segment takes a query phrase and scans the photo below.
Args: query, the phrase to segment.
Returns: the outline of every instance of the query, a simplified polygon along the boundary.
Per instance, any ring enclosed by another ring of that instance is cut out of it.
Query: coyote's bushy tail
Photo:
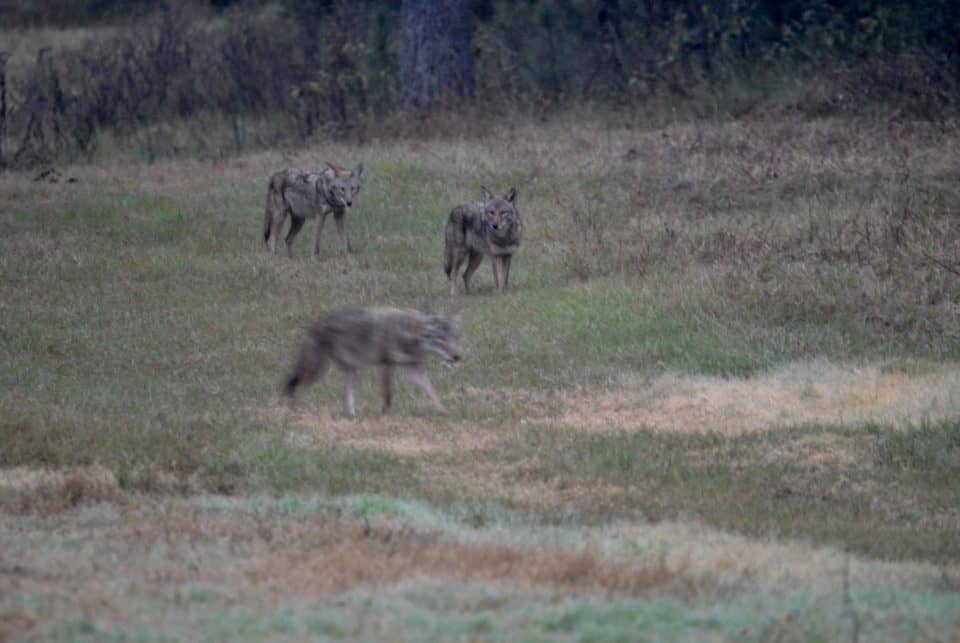
[[[449,239],[445,240],[444,255],[444,271],[448,278],[450,276],[452,268],[452,251],[451,244]]]
[[[283,393],[288,397],[293,397],[300,382],[300,374],[294,373],[287,381],[283,389]]]
[[[314,337],[309,337],[299,352],[294,371],[284,384],[283,393],[290,398],[294,397],[299,389],[310,384],[325,373],[329,366],[329,347]]]
[[[463,210],[462,206],[458,206],[451,211],[445,230],[444,257],[444,271],[449,279],[452,270],[452,266],[456,249],[465,243],[466,228],[468,221],[468,216]]]

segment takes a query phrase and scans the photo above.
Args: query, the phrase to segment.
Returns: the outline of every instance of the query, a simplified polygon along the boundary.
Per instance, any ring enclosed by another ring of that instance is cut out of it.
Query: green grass
[[[586,503],[580,521],[592,514],[601,522],[612,514],[631,519],[659,520],[696,519],[718,527],[768,538],[805,538],[817,543],[842,543],[846,549],[879,558],[896,559],[916,557],[943,562],[956,560],[960,554],[953,527],[937,518],[960,501],[960,478],[957,474],[956,421],[911,429],[871,426],[861,428],[814,426],[732,438],[716,434],[586,433],[537,427],[525,431],[521,440],[504,444],[499,457],[528,463],[517,475],[522,480],[550,480],[560,475],[581,485],[612,484],[621,490],[602,504]],[[834,438],[831,446],[820,447],[825,457],[839,451],[854,453],[851,464],[820,464],[790,455],[802,451],[804,441],[817,436]]]
[[[891,432],[876,428],[876,460],[882,465],[898,472],[906,474],[926,475],[947,480],[960,480],[960,448],[960,421],[947,421],[938,423],[924,423],[905,431]]]
[[[149,630],[101,627],[86,620],[66,624],[52,633],[49,640],[90,641],[137,640],[175,640],[188,633],[192,640],[301,640],[308,637],[324,640],[379,640],[385,636],[398,641],[443,641],[473,639],[496,641],[696,641],[705,639],[759,641],[780,637],[790,640],[825,641],[853,637],[854,625],[839,592],[817,596],[794,592],[782,596],[748,595],[712,604],[685,604],[672,599],[598,601],[580,598],[557,600],[490,587],[443,584],[409,585],[385,592],[353,592],[337,604],[294,604],[262,612],[239,608],[211,611],[190,610],[188,622],[171,622],[165,636]],[[859,635],[877,641],[896,641],[916,635],[919,623],[934,625],[931,633],[946,633],[957,624],[956,612],[960,607],[955,596],[867,591],[853,597],[865,623],[859,626]]]
[[[260,612],[241,608],[212,611],[195,602],[186,622],[171,619],[164,630],[181,634],[160,634],[152,628],[117,628],[82,620],[63,624],[45,635],[49,641],[178,640],[189,633],[191,640],[302,640],[306,637],[330,640],[378,639],[388,631],[392,641],[444,641],[478,637],[484,640],[579,641],[693,640],[738,638],[747,641],[763,641],[777,635],[799,640],[832,640],[853,635],[850,616],[839,606],[839,596],[813,600],[805,596],[789,596],[775,600],[757,595],[713,606],[688,607],[670,600],[599,602],[588,600],[553,601],[480,587],[430,586],[422,588],[405,588],[382,597],[350,596],[344,606],[298,605]],[[934,622],[936,631],[949,632],[951,612],[959,608],[951,597],[877,593],[856,599],[868,615],[880,613],[886,622],[879,624],[869,619],[860,633],[878,641],[895,641],[915,634],[919,623]],[[431,591],[458,596],[456,606],[429,599]],[[919,600],[923,601],[923,610],[910,605],[892,613],[886,606]],[[369,615],[359,624],[353,616],[358,609]]]

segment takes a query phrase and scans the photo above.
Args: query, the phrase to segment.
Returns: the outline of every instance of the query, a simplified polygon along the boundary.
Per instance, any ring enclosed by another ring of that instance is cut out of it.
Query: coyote
[[[507,289],[512,256],[519,246],[523,229],[522,223],[516,206],[517,190],[513,188],[502,198],[495,198],[488,189],[482,186],[483,201],[458,205],[451,211],[445,229],[445,246],[444,269],[450,284],[450,294],[455,296],[457,276],[463,263],[467,259],[467,266],[463,273],[464,290],[468,295],[470,279],[486,254],[491,258],[495,288],[501,292]]]
[[[291,225],[285,240],[288,255],[292,257],[292,242],[308,218],[318,218],[313,248],[313,257],[319,256],[320,239],[327,215],[333,214],[344,256],[351,250],[345,227],[345,215],[360,189],[363,172],[362,162],[352,171],[327,163],[328,167],[322,173],[306,172],[290,169],[280,171],[270,176],[266,205],[264,237],[270,251],[275,252],[276,241],[287,215],[291,216]]]
[[[391,407],[391,379],[394,369],[399,367],[405,377],[423,389],[439,413],[447,414],[427,375],[418,369],[427,351],[435,352],[449,362],[459,361],[460,357],[456,344],[459,333],[459,315],[447,316],[436,315],[412,309],[385,308],[347,309],[320,317],[310,328],[297,358],[294,371],[285,384],[284,393],[292,399],[300,388],[311,383],[327,371],[332,360],[346,375],[345,408],[349,417],[356,417],[354,401],[358,369],[363,366],[382,366],[382,411],[386,412]]]

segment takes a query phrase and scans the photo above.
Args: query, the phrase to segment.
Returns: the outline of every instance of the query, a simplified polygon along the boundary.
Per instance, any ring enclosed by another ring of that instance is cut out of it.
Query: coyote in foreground
[[[363,167],[361,163],[352,171],[328,163],[328,167],[322,173],[306,172],[290,169],[280,171],[270,176],[266,205],[264,237],[270,251],[275,252],[276,241],[287,215],[291,216],[291,225],[285,240],[288,255],[292,257],[292,242],[308,218],[318,218],[313,248],[313,256],[318,257],[321,234],[328,214],[333,213],[344,256],[350,251],[345,225],[345,214],[360,190]]]
[[[467,259],[467,266],[463,273],[464,290],[468,295],[470,279],[486,254],[491,258],[495,288],[501,292],[507,290],[512,255],[519,248],[523,227],[516,205],[517,190],[513,188],[502,198],[495,198],[488,189],[482,186],[483,201],[458,205],[450,213],[445,230],[444,270],[450,283],[450,295],[456,295],[456,283],[461,266]]]
[[[429,350],[436,353],[449,362],[457,362],[460,358],[456,343],[459,332],[459,315],[449,316],[436,315],[412,309],[383,308],[347,309],[320,317],[309,329],[307,338],[299,352],[294,371],[285,384],[284,393],[293,399],[300,387],[307,386],[327,371],[332,360],[346,375],[345,410],[349,416],[356,417],[354,402],[359,367],[378,365],[382,367],[383,413],[391,407],[391,380],[394,369],[399,367],[405,377],[422,388],[438,411],[445,414],[445,409],[427,376],[418,368]]]

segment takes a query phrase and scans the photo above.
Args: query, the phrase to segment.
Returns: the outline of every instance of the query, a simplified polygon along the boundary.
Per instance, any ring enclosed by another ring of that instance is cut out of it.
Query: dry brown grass
[[[937,586],[945,576],[956,577],[960,569],[915,563],[885,563],[858,559],[836,549],[812,547],[802,542],[774,543],[715,531],[696,523],[622,524],[584,530],[568,545],[538,543],[499,531],[476,531],[467,542],[443,533],[423,530],[402,520],[368,522],[329,513],[299,517],[205,508],[191,501],[154,502],[145,499],[120,509],[106,524],[91,523],[80,515],[64,515],[53,525],[15,526],[0,517],[0,565],[9,588],[20,595],[47,597],[40,605],[9,610],[0,617],[0,632],[15,638],[51,621],[81,617],[112,625],[133,624],[149,615],[130,608],[140,600],[157,601],[189,586],[217,587],[215,604],[272,606],[299,599],[325,600],[354,588],[387,587],[403,582],[431,580],[491,584],[513,589],[543,591],[554,597],[584,593],[612,597],[778,589],[828,591],[843,584],[846,576],[855,587],[897,586],[905,591]],[[52,549],[51,534],[73,545]]]
[[[650,565],[621,560],[606,559],[595,552],[544,548],[530,548],[480,544],[459,544],[447,541],[436,534],[422,534],[402,529],[374,528],[356,523],[344,524],[328,522],[311,525],[308,546],[286,546],[254,562],[243,572],[251,597],[281,597],[306,596],[321,598],[353,587],[395,583],[412,578],[454,579],[465,582],[490,582],[521,589],[548,588],[560,592],[586,592],[616,595],[636,595],[676,581],[682,570],[670,569],[659,560]]]
[[[357,154],[357,148],[353,146],[330,144],[323,147],[323,154],[313,149],[284,152],[280,150],[256,153],[236,158],[209,160],[188,159],[159,161],[154,163],[120,163],[82,164],[69,167],[69,175],[78,178],[78,184],[50,186],[50,190],[76,190],[88,185],[112,188],[131,189],[141,192],[166,196],[172,193],[186,195],[214,187],[218,184],[235,184],[253,180],[262,184],[265,199],[267,178],[278,169],[288,167],[310,169],[322,167],[328,161],[340,164],[356,164],[352,157]],[[35,172],[11,172],[5,177],[0,177],[0,185],[7,183],[11,190],[32,176]]]
[[[30,513],[49,514],[63,512],[82,505],[104,503],[125,504],[129,499],[119,488],[113,472],[101,466],[93,466],[51,470],[20,467],[9,469],[0,469],[0,507],[12,513]]]
[[[184,505],[139,503],[124,510],[112,524],[102,527],[67,526],[69,536],[98,544],[80,557],[65,551],[41,551],[30,546],[30,538],[42,534],[42,530],[20,537],[18,545],[0,554],[0,567],[9,581],[9,589],[23,595],[47,595],[52,598],[39,610],[13,610],[3,614],[0,631],[16,637],[46,620],[80,615],[118,624],[125,621],[123,603],[133,598],[156,596],[188,583],[204,583],[228,588],[233,603],[279,604],[288,599],[322,598],[357,587],[389,585],[408,579],[453,579],[465,582],[489,582],[520,589],[542,588],[557,594],[590,592],[611,595],[636,595],[674,583],[684,570],[669,568],[658,558],[647,561],[622,560],[586,549],[459,543],[440,534],[419,531],[408,527],[375,526],[330,515],[301,518],[267,518],[242,512],[211,512]],[[197,557],[221,558],[228,547],[230,565],[196,564]],[[122,573],[124,597],[110,589],[117,575]],[[70,596],[60,594],[65,583],[71,583]],[[122,552],[122,569],[116,568],[117,554]]]
[[[15,636],[24,634],[33,628],[38,622],[38,616],[35,611],[26,609],[14,609],[6,612],[0,617],[0,642],[4,643],[9,640],[14,640]]]
[[[552,511],[575,508],[600,513],[607,511],[614,515],[624,504],[640,498],[639,491],[626,486],[558,472],[544,477],[539,461],[529,458],[503,457],[501,452],[488,452],[475,455],[469,463],[451,458],[434,460],[421,466],[422,476],[437,488],[472,498],[486,498],[504,501],[513,506],[536,511]]]
[[[642,379],[626,377],[613,389],[576,389],[552,395],[530,390],[465,387],[461,393],[468,398],[510,409],[519,420],[516,425],[477,421],[450,421],[440,418],[369,413],[354,421],[329,408],[300,408],[294,412],[279,404],[256,415],[296,426],[287,438],[302,447],[337,445],[376,448],[407,456],[449,454],[487,450],[507,441],[517,439],[524,425],[531,424],[595,431],[653,431],[718,434],[734,436],[811,424],[843,425],[884,424],[898,426],[960,417],[960,370],[944,367],[905,371],[878,365],[839,365],[817,362],[786,366],[769,373],[747,378],[729,378],[672,375]]]
[[[357,419],[348,418],[340,412],[328,408],[308,409],[303,405],[294,412],[282,405],[278,404],[271,408],[255,411],[258,416],[293,425],[295,429],[287,434],[290,443],[301,448],[327,448],[333,446],[380,449],[400,455],[413,457],[437,454],[467,453],[492,447],[508,437],[496,433],[490,423],[453,422],[434,417],[394,414],[384,415],[374,412],[361,412]]]
[[[855,581],[866,585],[899,584],[905,588],[920,587],[945,574],[954,575],[960,570],[957,565],[940,566],[915,562],[891,563],[859,558],[837,549],[816,547],[802,541],[776,542],[769,539],[750,538],[707,528],[699,524],[688,522],[666,521],[646,526],[618,525],[605,530],[604,538],[614,542],[629,542],[640,552],[663,552],[667,568],[683,568],[692,576],[714,576],[721,585],[734,585],[739,581],[750,579],[771,587],[789,587],[840,584],[849,564]]]
[[[672,376],[646,381],[626,381],[619,390],[583,391],[564,397],[564,409],[559,418],[538,420],[578,429],[632,431],[644,430],[699,433],[712,432],[732,436],[808,424],[855,425],[877,423],[901,426],[923,420],[935,421],[960,417],[960,371],[945,370],[929,373],[886,372],[879,366],[842,366],[818,364],[786,367],[773,373],[744,379]]]
[[[523,444],[525,427],[539,427],[547,431],[626,435],[639,432],[695,434],[711,433],[726,437],[796,429],[807,425],[858,426],[869,424],[902,427],[960,417],[960,372],[952,368],[866,365],[854,366],[818,362],[786,366],[770,373],[742,379],[673,375],[649,379],[623,378],[621,385],[612,389],[577,389],[549,394],[532,390],[465,386],[460,393],[469,401],[495,404],[515,421],[451,420],[443,417],[369,412],[352,421],[334,408],[301,406],[294,410],[279,404],[252,412],[259,419],[290,427],[285,440],[297,449],[316,450],[349,447],[385,451],[397,456],[417,459],[419,480],[432,488],[472,498],[497,498],[519,507],[543,511],[572,507],[616,513],[625,505],[650,503],[649,490],[560,471],[545,475],[541,461],[518,452],[510,455],[510,445]],[[860,471],[873,465],[865,436],[815,432],[766,446],[743,465],[766,463],[773,466],[805,464],[812,472]],[[896,519],[911,501],[907,490],[884,492],[877,482],[867,480],[817,492],[826,497],[875,497],[874,509]],[[914,518],[931,527],[956,523],[956,511]]]

